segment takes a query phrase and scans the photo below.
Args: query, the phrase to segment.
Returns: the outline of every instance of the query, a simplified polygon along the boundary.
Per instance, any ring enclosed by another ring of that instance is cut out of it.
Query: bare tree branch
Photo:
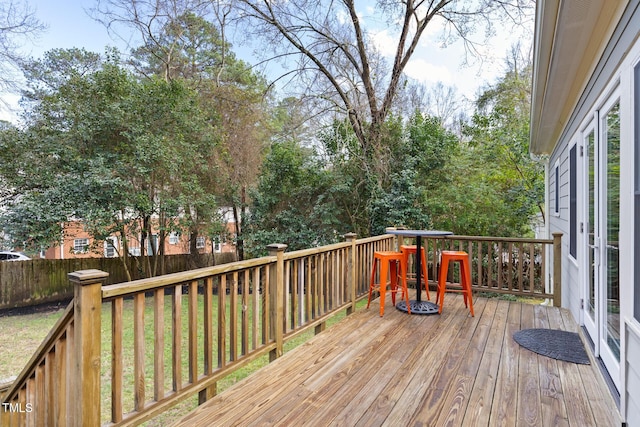
[[[9,0],[0,2],[0,93],[14,92],[18,90],[21,83],[19,69],[25,57],[26,53],[22,52],[21,50],[25,43],[37,38],[46,28],[36,17],[34,9],[30,8],[28,4],[24,3],[20,3],[13,0]],[[7,107],[6,101],[2,98],[1,102]]]
[[[286,1],[260,0],[237,0],[238,17],[247,21],[248,37],[260,38],[273,55],[282,58],[297,54],[299,58],[295,65],[301,81],[310,84],[303,92],[314,93],[329,106],[329,110],[345,112],[364,153],[374,157],[382,152],[379,129],[392,109],[404,82],[404,72],[428,26],[437,26],[444,45],[461,39],[469,56],[481,55],[473,35],[483,29],[486,36],[492,35],[494,23],[504,19],[517,25],[529,21],[535,3],[531,0],[376,0],[373,11],[367,10],[367,19],[354,0],[308,0]],[[389,63],[377,49],[373,35],[374,23],[386,22],[386,29],[395,31],[395,52]]]

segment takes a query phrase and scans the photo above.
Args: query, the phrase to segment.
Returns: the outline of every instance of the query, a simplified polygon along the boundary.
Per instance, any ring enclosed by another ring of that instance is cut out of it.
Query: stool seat
[[[465,306],[469,308],[471,316],[474,317],[471,282],[471,276],[468,253],[463,251],[442,251],[441,256],[441,262],[438,283],[438,291],[436,301],[437,305],[439,301],[439,313],[441,313],[444,303],[444,296],[446,291],[463,293],[464,297]],[[461,288],[448,289],[446,279],[450,262],[460,262],[460,279],[461,283],[457,284]]]
[[[400,276],[403,296],[409,308],[409,303],[404,260],[404,256],[402,252],[388,251],[375,251],[371,275],[369,293],[367,308],[369,308],[373,291],[377,289],[380,293],[380,317],[384,315],[385,296],[388,285],[392,294],[392,302],[395,306],[395,297],[398,286],[398,269],[400,269]],[[378,264],[380,268],[379,279],[379,283],[375,283],[375,280]]]
[[[424,286],[426,292],[427,300],[430,300],[429,288],[428,283],[428,277],[425,247],[421,247],[421,272],[422,282]],[[408,280],[409,276],[408,264],[410,255],[415,255],[417,251],[417,245],[401,245],[400,247],[401,251],[404,255],[403,260],[405,267],[405,276]],[[417,288],[415,292],[418,292]]]

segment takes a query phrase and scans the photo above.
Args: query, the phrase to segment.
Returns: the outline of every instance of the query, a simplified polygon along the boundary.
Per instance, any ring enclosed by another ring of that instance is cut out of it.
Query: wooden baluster
[[[172,336],[173,340],[172,345],[172,384],[173,390],[177,392],[182,389],[182,366],[181,362],[182,358],[182,285],[176,285],[173,290],[172,319]]]
[[[259,321],[260,317],[261,279],[261,271],[260,267],[256,267],[253,272],[253,281],[252,292],[253,292],[251,301],[252,311],[252,349],[256,349],[259,344]]]
[[[301,260],[293,260],[286,264],[293,266],[292,271],[290,276],[287,271],[287,276],[289,283],[289,293],[291,296],[291,308],[290,312],[291,320],[291,329],[297,328],[300,324],[299,314],[298,312],[299,308],[298,299],[298,288],[299,284],[298,277],[298,268],[300,265]]]
[[[123,298],[119,297],[112,301],[112,331],[111,382],[111,414],[112,422],[116,423],[121,421],[123,416],[123,398],[122,394],[123,390]]]
[[[155,290],[154,295],[154,400],[159,401],[164,398],[165,394],[164,379],[164,367],[165,363],[164,354],[164,335],[165,331],[164,324],[164,315],[165,295],[164,288]]]
[[[198,295],[198,282],[195,280],[189,283],[188,292],[189,292],[188,305],[188,347],[188,367],[189,383],[192,384],[196,382],[198,378],[198,367],[197,362],[198,358],[197,349],[197,317]]]
[[[265,276],[262,291],[262,305],[261,309],[262,319],[262,345],[268,344],[271,340],[272,334],[270,318],[271,294],[271,278],[272,270],[271,266],[265,267]]]
[[[530,261],[529,278],[529,286],[528,291],[533,293],[534,289],[535,269],[535,244],[533,243],[529,243],[529,257]]]
[[[241,345],[241,353],[243,356],[249,353],[249,316],[250,278],[250,270],[244,270],[242,285],[242,322]]]
[[[211,375],[213,371],[213,303],[213,277],[209,277],[205,279],[204,288],[203,306],[204,326],[204,372],[205,376]],[[217,385],[214,383],[199,392],[199,405],[216,395],[217,391]]]
[[[220,276],[218,288],[218,367],[225,367],[227,362],[227,343],[226,324],[227,324],[226,307],[227,276],[224,274]]]
[[[56,404],[55,404],[57,397],[55,391],[55,378],[57,375],[57,370],[55,354],[55,345],[47,354],[45,359],[44,370],[44,381],[45,379],[44,390],[45,398],[47,403],[44,424],[48,426],[54,425],[55,419],[55,410]]]
[[[213,277],[209,277],[205,280],[204,291],[203,306],[204,324],[204,371],[205,375],[210,375],[213,371],[213,291]]]
[[[65,396],[66,400],[61,408],[62,409],[60,417],[64,422],[59,425],[67,424],[67,419],[75,415],[75,406],[76,404],[74,390],[76,379],[74,375],[76,372],[75,362],[76,352],[76,342],[75,319],[68,325],[66,334],[67,338],[67,345],[65,361],[66,376],[63,388],[64,387],[66,391]]]
[[[239,280],[238,272],[233,272],[230,293],[230,309],[229,313],[230,319],[229,325],[230,329],[229,333],[230,361],[234,361],[238,359],[238,278]]]
[[[68,375],[67,372],[68,345],[69,341],[66,331],[62,338],[55,344],[55,364],[56,368],[53,381],[54,395],[54,418],[53,425],[63,425],[66,421],[66,405],[68,400],[67,395],[67,387],[66,389]]]
[[[518,288],[521,292],[524,288],[524,266],[525,258],[523,242],[519,242],[518,245]]]
[[[513,242],[508,242],[508,288],[510,292],[513,291]]]
[[[144,365],[145,353],[144,326],[144,317],[145,293],[138,293],[134,295],[134,320],[133,318],[134,347],[134,411],[143,411],[146,399],[145,394],[145,369]]]
[[[498,283],[497,285],[499,290],[503,290],[503,242],[499,240],[498,244],[497,255],[497,266],[496,264],[497,274]]]

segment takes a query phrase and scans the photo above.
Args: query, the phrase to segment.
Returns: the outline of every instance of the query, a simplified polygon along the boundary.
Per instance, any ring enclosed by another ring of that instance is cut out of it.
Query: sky
[[[479,89],[493,82],[504,73],[504,58],[510,46],[518,38],[511,34],[498,34],[493,40],[491,45],[484,47],[487,58],[484,63],[465,67],[460,66],[464,51],[460,42],[442,49],[435,33],[435,27],[428,28],[405,71],[407,75],[425,84],[427,88],[440,82],[446,86],[455,86],[460,96],[473,100]],[[41,57],[44,52],[54,48],[62,48],[83,47],[90,52],[104,53],[106,46],[115,46],[125,50],[121,42],[116,38],[111,38],[102,24],[95,22],[87,13],[95,4],[97,0],[27,0],[36,11],[36,16],[49,28],[34,44],[24,45],[24,51],[34,57]],[[375,35],[376,42],[382,54],[393,55],[393,40],[386,29],[378,29]],[[250,49],[236,44],[233,49],[237,56],[250,63],[254,63]],[[15,121],[15,116],[0,105],[0,119]],[[17,105],[18,96],[2,96],[12,104]]]

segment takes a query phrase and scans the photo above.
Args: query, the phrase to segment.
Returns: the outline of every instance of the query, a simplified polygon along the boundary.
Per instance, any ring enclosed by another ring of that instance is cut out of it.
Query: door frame
[[[579,133],[580,143],[584,153],[581,162],[582,168],[583,186],[580,194],[583,199],[582,205],[582,221],[584,229],[581,247],[582,260],[580,264],[582,288],[582,305],[581,316],[583,325],[594,346],[594,354],[601,359],[616,387],[620,389],[619,373],[620,369],[620,361],[610,349],[606,341],[607,337],[607,268],[606,249],[607,205],[606,201],[607,191],[605,187],[607,180],[607,142],[604,137],[606,130],[601,121],[606,120],[606,115],[617,102],[619,106],[621,102],[619,85],[617,81],[610,89],[603,94],[593,113],[586,117]],[[587,143],[587,138],[592,131],[594,136],[594,187],[593,201],[589,198],[590,182],[589,184],[590,161]],[[595,266],[594,315],[593,319],[589,314],[589,309],[590,252],[592,248],[594,252],[593,262]],[[589,221],[589,204],[592,202],[594,206],[594,222],[593,226],[594,238],[594,246],[589,245],[590,226]]]
[[[582,201],[582,218],[583,236],[581,246],[582,259],[580,263],[582,290],[581,288],[582,297],[581,312],[582,322],[594,346],[594,353],[597,358],[600,352],[598,327],[600,312],[598,303],[594,303],[594,314],[592,318],[589,312],[590,297],[591,262],[597,266],[600,262],[600,254],[599,250],[594,250],[592,260],[590,256],[593,248],[590,244],[590,235],[591,227],[594,226],[594,246],[599,246],[595,227],[599,218],[599,210],[595,208],[596,200],[598,200],[598,184],[594,183],[593,199],[591,201],[589,176],[590,172],[590,159],[587,139],[593,133],[594,154],[593,159],[595,163],[594,171],[598,170],[598,158],[596,154],[598,145],[598,113],[597,111],[587,117],[579,135],[579,142],[582,154],[582,184],[581,189]],[[599,277],[597,273],[600,268],[595,268],[596,276],[594,285],[595,289],[594,298],[597,299]],[[590,202],[594,204],[594,220],[592,225],[589,218]]]

